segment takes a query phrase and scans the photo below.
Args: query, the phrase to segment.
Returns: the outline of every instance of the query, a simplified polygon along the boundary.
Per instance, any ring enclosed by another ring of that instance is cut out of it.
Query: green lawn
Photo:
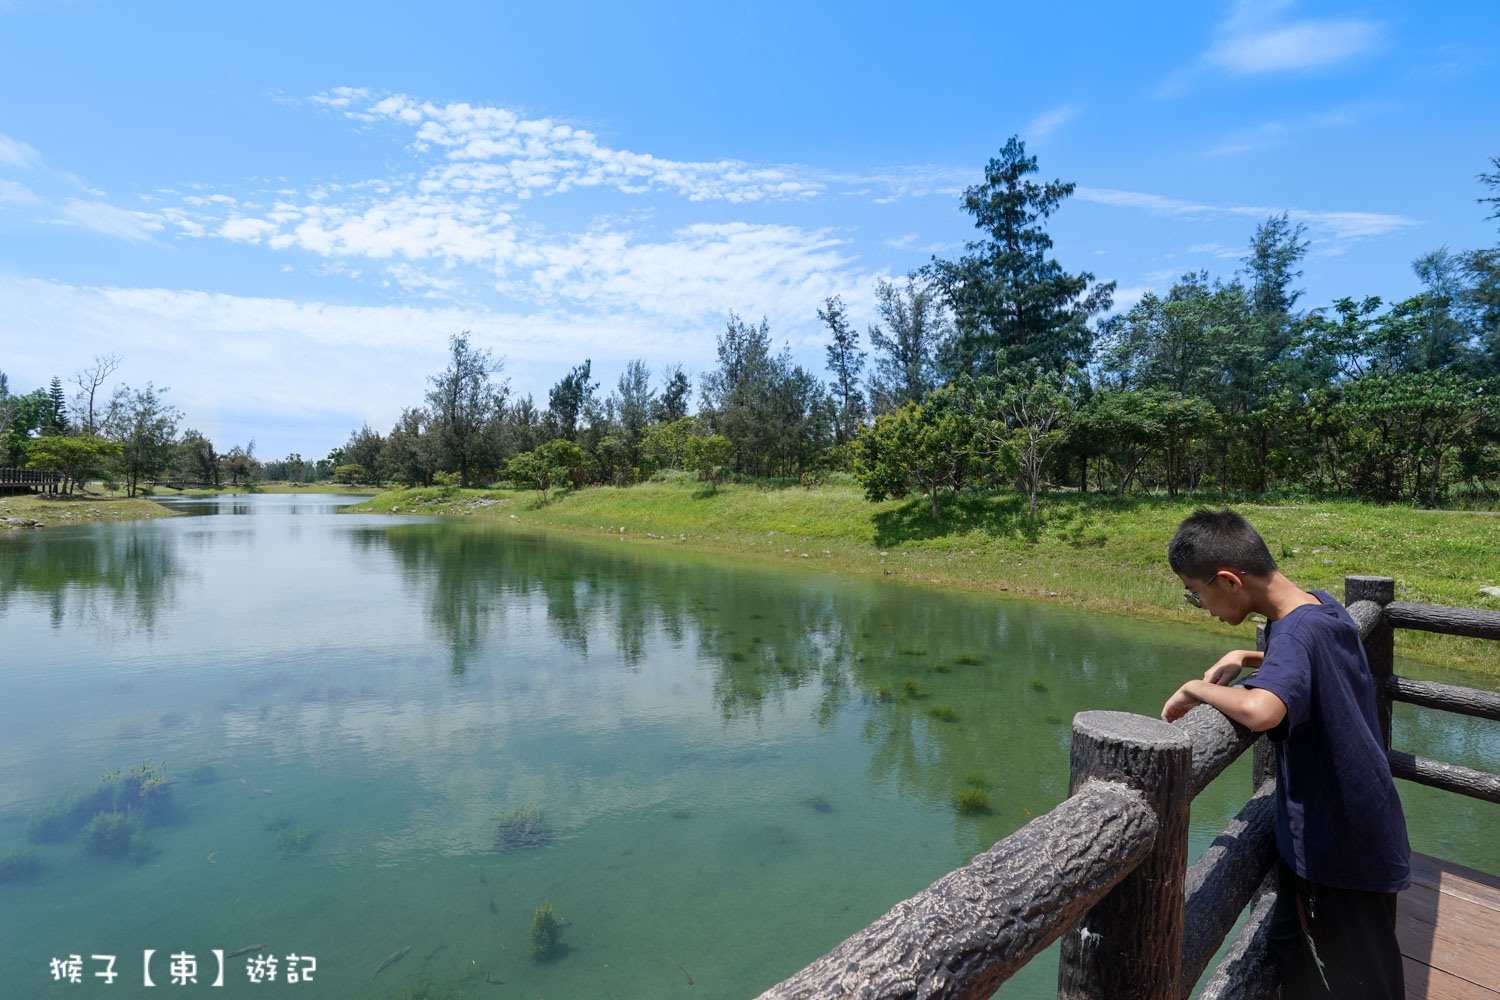
[[[1180,520],[1203,502],[1202,498],[1126,497],[1063,493],[1044,496],[1035,531],[1026,522],[1024,498],[1013,494],[965,495],[944,503],[940,520],[933,522],[922,499],[869,504],[855,486],[831,485],[810,489],[731,484],[712,492],[683,479],[618,489],[603,487],[562,494],[543,505],[533,491],[420,489],[387,492],[346,511],[443,513],[596,536],[621,534],[645,544],[682,546],[770,561],[794,562],[825,572],[882,575],[913,583],[1000,592],[1241,636],[1250,645],[1249,628],[1230,629],[1180,601],[1181,588],[1165,564],[1165,544]],[[1260,529],[1285,573],[1303,587],[1325,589],[1341,597],[1345,575],[1393,575],[1400,600],[1500,610],[1500,600],[1479,595],[1479,587],[1500,583],[1500,518],[1470,513],[1439,514],[1351,501],[1334,501],[1295,506],[1234,505]],[[1397,637],[1399,654],[1500,679],[1500,643],[1402,631]]]

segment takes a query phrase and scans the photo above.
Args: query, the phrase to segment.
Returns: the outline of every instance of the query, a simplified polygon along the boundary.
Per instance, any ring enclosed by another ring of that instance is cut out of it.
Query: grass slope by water
[[[905,582],[991,591],[1234,635],[1247,647],[1254,642],[1249,626],[1231,629],[1181,601],[1181,587],[1165,564],[1165,545],[1179,521],[1197,507],[1226,505],[1206,497],[1127,497],[1063,493],[1044,496],[1035,531],[1028,526],[1023,496],[965,494],[942,504],[940,520],[932,521],[923,499],[870,504],[855,486],[771,489],[732,483],[710,493],[694,482],[668,480],[621,489],[601,487],[555,495],[545,505],[530,491],[422,489],[389,491],[344,511],[447,514],[599,537],[619,535],[638,542],[810,566],[823,572],[878,575]],[[1341,598],[1345,575],[1392,575],[1400,600],[1500,610],[1500,600],[1479,594],[1479,587],[1500,583],[1500,519],[1477,514],[1430,513],[1353,501],[1331,501],[1287,507],[1232,503],[1260,529],[1284,573],[1306,589],[1324,589]],[[1398,633],[1398,655],[1479,675],[1492,687],[1500,678],[1500,643],[1406,631]]]
[[[28,494],[0,495],[0,518],[11,517],[40,522],[42,527],[73,525],[96,521],[108,522],[151,519],[175,516],[176,512],[145,498],[126,498],[117,496],[77,494],[66,496]],[[27,526],[12,525],[0,521],[0,534],[7,530],[26,530]]]

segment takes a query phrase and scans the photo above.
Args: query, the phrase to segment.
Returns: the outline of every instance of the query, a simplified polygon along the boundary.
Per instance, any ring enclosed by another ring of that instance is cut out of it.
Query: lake
[[[143,950],[156,984],[169,985],[173,956],[195,956],[199,991],[218,975],[214,950],[267,947],[226,961],[224,998],[291,990],[310,997],[749,997],[791,974],[888,909],[1054,805],[1067,793],[1069,722],[1076,711],[1106,707],[1155,715],[1178,682],[1203,671],[1227,645],[1221,637],[1044,605],[690,555],[657,544],[536,534],[508,526],[422,517],[336,514],[348,496],[259,495],[176,502],[177,519],[49,530],[0,538],[0,853],[35,843],[36,877],[0,884],[0,991],[7,995],[143,995]],[[1500,872],[1500,808],[1400,783],[1415,849]],[[1403,750],[1500,771],[1500,736],[1492,725],[1398,705],[1395,741]],[[1200,852],[1243,803],[1250,783],[1246,758],[1194,802],[1192,848]],[[1049,952],[1001,990],[1001,996],[1047,995],[1055,986],[1055,957]],[[533,915],[546,903],[562,923],[557,945],[545,959],[531,956]],[[82,983],[53,982],[51,959],[80,955]],[[284,983],[289,956],[316,961],[312,982]],[[251,981],[246,963],[272,956],[277,985]],[[1407,675],[1461,683],[1464,678],[1400,662]],[[118,981],[106,986],[96,955],[115,955]],[[955,799],[978,791],[989,806],[966,814]],[[104,774],[136,768],[104,789]]]

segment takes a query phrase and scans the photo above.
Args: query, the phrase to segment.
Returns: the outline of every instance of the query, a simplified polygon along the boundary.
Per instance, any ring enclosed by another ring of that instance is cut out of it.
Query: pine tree
[[[1088,320],[1111,306],[1114,282],[1094,284],[1092,273],[1067,274],[1056,260],[1046,256],[1053,244],[1042,225],[1076,186],[1056,180],[1042,185],[1024,178],[1038,170],[1036,158],[1026,156],[1024,144],[1014,135],[986,168],[985,183],[966,189],[963,205],[989,239],[966,243],[967,254],[955,262],[935,258],[923,271],[941,290],[958,328],[945,344],[941,359],[945,375],[996,373],[1002,365],[1034,360],[1047,369],[1058,370],[1070,362],[1087,362],[1093,339]]]
[[[825,308],[818,310],[818,316],[830,329],[833,341],[826,347],[827,367],[835,376],[831,388],[838,407],[835,422],[836,443],[842,444],[852,440],[857,436],[866,411],[864,396],[859,387],[859,376],[864,366],[865,356],[858,348],[859,333],[849,325],[841,297],[835,296],[825,300]]]
[[[61,379],[55,375],[51,381],[47,399],[47,407],[43,417],[42,429],[45,436],[60,436],[66,434],[68,427],[66,399]]]

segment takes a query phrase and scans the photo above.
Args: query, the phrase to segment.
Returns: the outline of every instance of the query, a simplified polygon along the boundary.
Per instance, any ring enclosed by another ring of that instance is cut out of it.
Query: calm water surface
[[[149,763],[171,778],[128,859],[92,855],[74,828],[35,845],[42,867],[35,880],[0,884],[0,996],[158,996],[142,986],[142,949],[157,949],[151,973],[171,993],[168,955],[195,954],[200,978],[181,995],[361,997],[748,997],[790,974],[881,913],[1057,803],[1066,792],[1068,723],[1074,711],[1102,707],[1153,714],[1180,679],[1199,674],[1223,649],[1223,639],[1026,603],[734,564],[621,542],[579,542],[498,527],[416,517],[333,515],[349,498],[265,495],[179,503],[189,517],[54,530],[0,539],[0,853],[38,836],[37,816],[114,769]],[[1500,871],[1500,809],[1402,784],[1416,849]],[[1397,745],[1468,765],[1500,770],[1496,726],[1398,708]],[[263,943],[275,957],[314,956],[314,984],[250,983],[242,957],[229,961],[225,988],[213,990],[213,951]],[[1200,851],[1242,803],[1250,779],[1243,761],[1194,803],[1193,852]],[[529,957],[531,916],[545,902],[567,922],[558,954],[544,962]],[[497,820],[531,805],[546,824],[535,844],[497,849]],[[1041,996],[1055,988],[1055,959],[1046,955],[1005,986],[1002,996]],[[83,955],[83,984],[53,984],[48,960]],[[953,796],[986,785],[990,811],[961,816]],[[117,955],[115,984],[94,978],[96,953]]]

